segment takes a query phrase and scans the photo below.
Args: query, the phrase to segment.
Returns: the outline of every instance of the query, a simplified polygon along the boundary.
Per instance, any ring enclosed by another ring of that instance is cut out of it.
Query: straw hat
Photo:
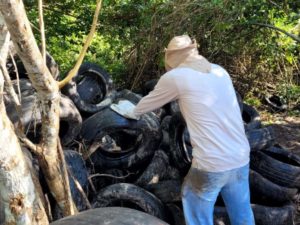
[[[191,38],[187,35],[182,35],[180,36],[176,36],[172,38],[167,47],[165,50],[165,67],[167,71],[168,71],[177,67],[189,67],[199,71],[207,73],[211,70],[211,65],[207,59],[200,55],[199,54],[197,48],[197,44],[195,40],[191,40]]]

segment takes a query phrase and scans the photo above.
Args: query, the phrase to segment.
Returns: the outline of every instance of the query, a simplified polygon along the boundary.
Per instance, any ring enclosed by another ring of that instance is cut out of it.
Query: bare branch
[[[81,51],[78,59],[73,69],[71,69],[67,76],[61,81],[59,83],[59,88],[61,88],[67,84],[76,74],[80,66],[81,65],[87,50],[91,42],[96,29],[98,18],[99,13],[101,8],[102,2],[102,0],[98,0],[95,12],[91,29],[84,45],[82,50]]]
[[[277,27],[270,24],[257,23],[253,22],[255,23],[248,23],[251,25],[255,25],[269,28],[280,32],[283,33],[294,40],[298,42],[300,42],[300,37],[297,36],[286,31],[282,29]]]
[[[85,202],[87,207],[90,209],[92,209],[93,208],[90,203],[90,201],[89,201],[87,196],[82,188],[82,187],[78,181],[74,176],[70,170],[68,170],[69,175],[71,176],[75,184],[77,189],[81,194]]]
[[[66,213],[69,215],[74,215],[77,211],[76,207],[73,201],[70,189],[70,187],[68,175],[68,170],[66,164],[66,162],[64,156],[63,151],[59,138],[58,139],[58,153],[60,160],[63,172],[63,177],[64,187],[66,194],[67,197],[65,202],[64,204],[68,207],[64,207],[63,211],[64,210],[68,210],[70,211]]]
[[[43,1],[41,0],[38,1],[39,18],[40,31],[41,35],[42,49],[41,51],[44,62],[45,64],[46,62],[46,48],[45,35],[44,28],[43,11]]]

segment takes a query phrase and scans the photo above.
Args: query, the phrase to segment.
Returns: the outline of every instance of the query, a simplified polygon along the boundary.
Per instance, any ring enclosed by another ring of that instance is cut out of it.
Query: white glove
[[[110,107],[111,109],[122,116],[126,118],[138,120],[140,119],[140,117],[135,115],[134,113],[135,105],[129,101],[127,100],[121,100],[117,103],[119,104],[111,104]]]

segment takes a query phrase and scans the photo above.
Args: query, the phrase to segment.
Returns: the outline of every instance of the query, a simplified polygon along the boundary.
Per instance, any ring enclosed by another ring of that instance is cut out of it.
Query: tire
[[[251,196],[252,202],[256,202],[267,203],[274,206],[280,204],[292,202],[296,201],[299,197],[298,190],[297,188],[289,188],[283,187],[274,183],[263,177],[263,176],[256,172],[252,170],[250,170],[250,174],[249,179]]]
[[[165,180],[158,182],[158,183],[146,185],[144,188],[155,195],[156,196],[164,203],[169,203],[180,202],[181,200],[181,189],[182,181],[180,180]]]
[[[116,97],[114,101],[114,103],[116,103],[120,100],[124,99],[128,100],[136,105],[142,98],[142,96],[127,89],[124,89],[123,91],[117,92]],[[163,108],[159,108],[155,110],[154,111],[149,113],[152,113],[157,117],[159,121],[161,121],[163,117],[164,117],[166,113],[164,109]]]
[[[77,107],[81,112],[92,113],[97,112],[111,104],[115,96],[115,91],[113,87],[113,83],[110,77],[107,72],[97,65],[90,63],[83,63],[80,67],[77,74],[75,76],[67,85],[62,88],[62,92],[66,95],[70,97]]]
[[[46,64],[49,71],[55,80],[56,79],[57,79],[59,75],[59,69],[58,65],[55,61],[54,59],[49,52],[46,52]],[[15,53],[14,58],[17,68],[19,76],[19,78],[23,78],[28,79],[27,71],[26,70],[23,63],[17,54],[16,55]],[[15,68],[11,59],[9,59],[6,65],[10,76],[12,80],[13,80],[17,78],[15,70]]]
[[[145,96],[149,94],[149,91],[150,93],[153,89],[154,91],[154,88],[156,85],[158,81],[158,79],[152,79],[150,80],[145,82],[145,84],[143,86],[143,95]]]
[[[83,197],[81,192],[78,189],[75,183],[77,181],[80,185],[85,194],[87,195],[88,191],[88,178],[89,174],[85,165],[85,163],[81,155],[77,152],[73,150],[64,150],[64,155],[68,170],[69,181],[72,198],[75,204],[78,211],[82,211],[87,209],[88,207]],[[57,204],[55,203],[52,214],[54,219],[56,220],[63,217],[63,214],[61,210]]]
[[[242,116],[244,123],[245,129],[246,131],[254,129],[257,129],[261,127],[261,121],[260,116],[256,109],[252,106],[249,105],[245,103],[243,103],[243,107]]]
[[[166,207],[168,211],[170,219],[169,220],[171,221],[170,224],[175,225],[184,225],[186,224],[185,221],[183,210],[177,205],[173,203],[168,203],[170,204],[166,204]]]
[[[22,80],[20,84],[21,93],[22,99],[21,103],[22,111],[22,122],[27,132],[27,137],[35,143],[39,143],[40,139],[41,125],[41,117],[40,110],[38,106],[38,102],[37,95],[30,83],[26,80]],[[77,137],[80,132],[82,124],[82,118],[79,112],[74,104],[67,96],[61,95],[60,106],[60,124],[59,137],[61,138],[61,142],[64,147],[72,143],[73,140]],[[18,122],[19,117],[15,109],[13,102],[9,98],[5,98],[5,102],[7,114],[12,122],[15,126]]]
[[[283,103],[282,97],[281,99],[279,96],[275,95],[268,95],[265,97],[265,101],[268,106],[269,106],[270,111],[275,112],[283,112],[287,110],[287,105]]]
[[[294,206],[290,204],[291,205],[287,205],[280,207],[271,207],[255,204],[251,204],[252,208],[256,225],[294,225],[295,210]],[[215,206],[214,211],[214,224],[230,225],[229,217],[228,216],[225,207],[217,206]]]
[[[143,172],[140,177],[136,180],[135,185],[137,185],[143,187],[149,184],[158,182],[164,178],[167,172],[169,161],[168,157],[165,152],[161,150],[157,150],[154,154],[154,155],[151,161],[147,167]]]
[[[125,205],[130,208],[133,207],[145,212],[151,215],[159,218],[166,221],[166,215],[165,208],[161,201],[156,197],[152,194],[145,190],[135,185],[126,183],[119,183],[117,184],[111,185],[101,190],[93,201],[92,205],[96,208],[103,207],[114,206],[118,206],[120,203]]]
[[[72,216],[69,216],[54,222],[50,224],[53,225],[109,225],[169,225],[161,220],[157,218],[146,213],[141,212],[136,210],[122,207],[107,207],[105,208],[100,208],[88,210],[82,212]]]
[[[131,91],[127,89],[124,89],[122,90],[118,92],[117,91],[116,97],[116,101],[123,99],[124,99],[128,100],[133,103],[136,104],[142,99],[142,96]]]
[[[82,140],[88,145],[95,146],[96,151],[89,156],[89,160],[97,167],[100,169],[107,168],[121,168],[126,169],[143,164],[152,157],[160,142],[161,134],[159,123],[153,115],[149,114],[144,114],[139,121],[124,118],[109,108],[106,108],[84,121],[81,132]],[[116,144],[121,149],[118,151],[112,151],[104,145],[103,140],[106,137],[112,137],[111,139],[115,140]]]
[[[239,106],[241,114],[243,113],[243,101],[241,96],[236,90],[236,93],[235,91],[236,95]]]
[[[251,151],[256,151],[265,149],[273,145],[274,143],[275,136],[274,131],[272,126],[268,126],[268,127],[257,129],[253,129],[246,131],[246,135],[250,145],[251,149]]]
[[[183,117],[182,117],[181,113],[177,113],[172,116],[172,117],[170,121],[169,129],[170,147],[170,152],[171,162],[173,162],[174,166],[178,168],[179,168],[182,173],[186,173],[190,167],[191,166],[192,158],[192,149],[187,133],[187,129],[186,124]]]
[[[162,119],[160,127],[161,127],[162,133],[162,139],[159,148],[164,150],[168,153],[168,157],[170,154],[170,145],[169,130],[169,126],[171,118],[171,117],[169,114]]]
[[[299,157],[294,154],[283,149],[273,147],[261,151],[251,152],[251,156],[250,165],[252,169],[260,174],[264,177],[273,182],[284,187],[295,188],[300,188],[300,161]]]

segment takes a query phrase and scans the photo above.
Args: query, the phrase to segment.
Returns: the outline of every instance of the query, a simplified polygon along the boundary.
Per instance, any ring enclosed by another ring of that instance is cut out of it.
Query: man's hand
[[[126,118],[138,120],[140,119],[140,117],[135,115],[134,113],[135,105],[129,101],[127,100],[121,100],[117,103],[119,104],[111,104],[110,107],[111,109],[122,116]]]

